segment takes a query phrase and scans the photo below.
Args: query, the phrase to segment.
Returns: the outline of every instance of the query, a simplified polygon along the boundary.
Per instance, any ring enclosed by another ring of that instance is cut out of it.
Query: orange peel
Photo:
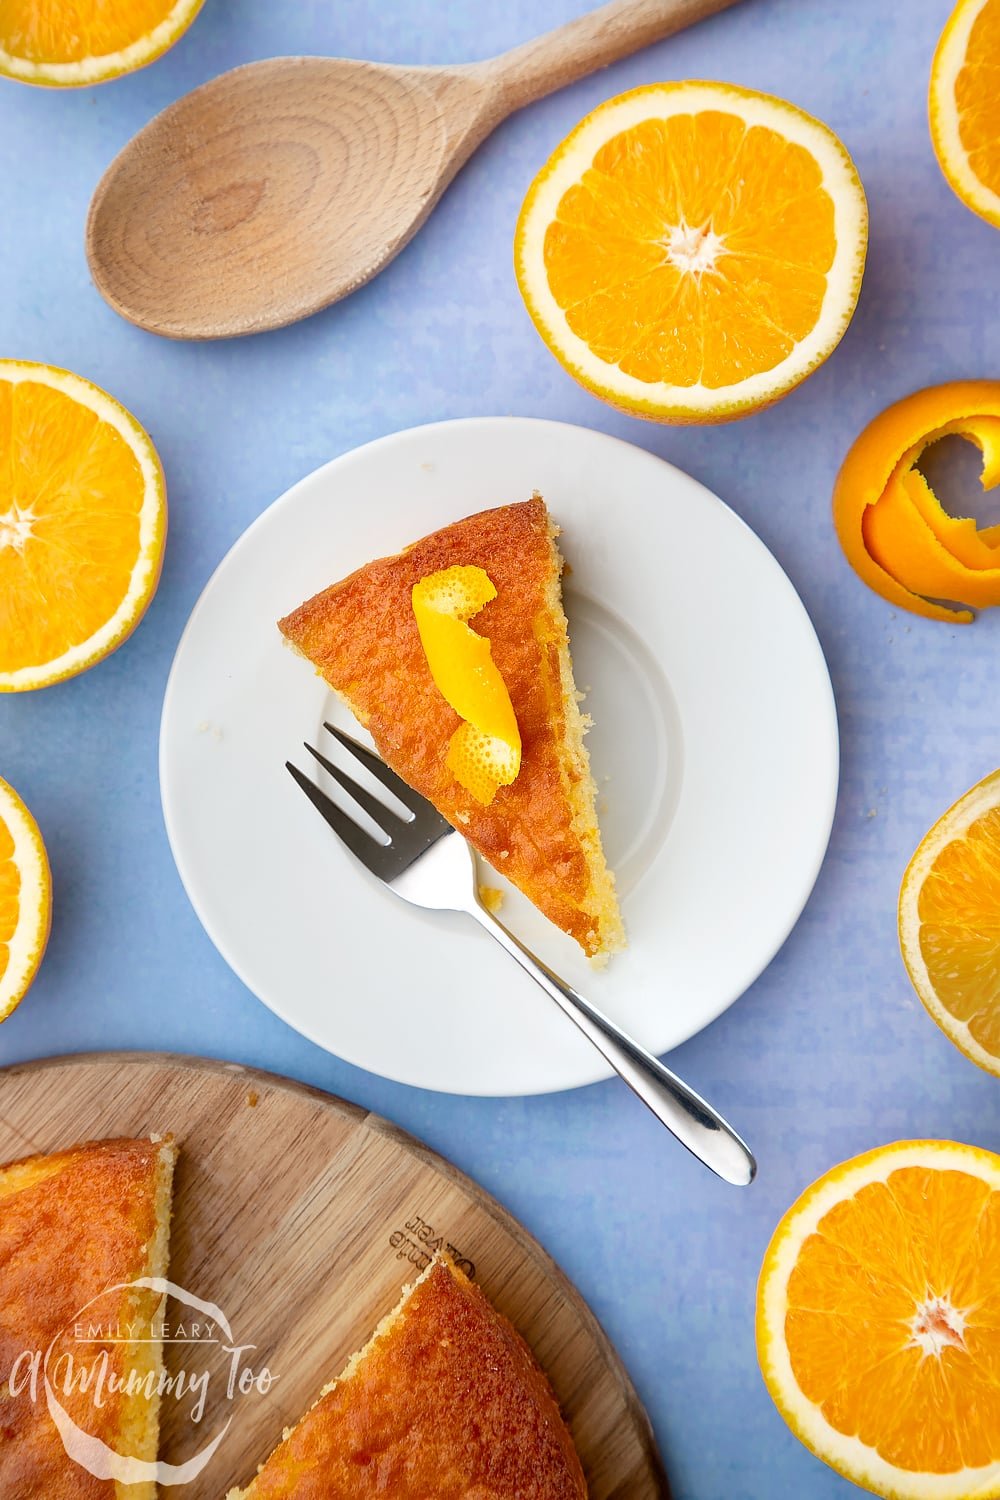
[[[833,512],[837,533],[847,557],[859,576],[887,601],[926,618],[965,624],[974,618],[972,610],[1000,605],[1000,525],[980,528],[973,518],[949,516],[917,466],[925,450],[944,436],[957,435],[976,445],[983,456],[982,484],[985,491],[1000,483],[1000,381],[969,381],[944,384],[916,392],[884,410],[861,433],[846,456],[834,485]]]
[[[452,566],[421,578],[412,588],[412,607],[432,678],[447,702],[464,721],[451,737],[445,762],[458,781],[479,803],[490,806],[500,786],[510,785],[520,772],[521,742],[517,721],[506,685],[492,657],[491,641],[474,631],[468,622],[498,594],[486,571],[478,566]]]

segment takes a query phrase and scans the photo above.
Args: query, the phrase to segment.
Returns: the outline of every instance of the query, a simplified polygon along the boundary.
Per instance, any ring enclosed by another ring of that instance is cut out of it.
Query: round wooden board
[[[180,1462],[232,1417],[232,1424],[203,1476],[182,1487],[185,1500],[219,1500],[232,1485],[248,1482],[256,1467],[397,1301],[401,1287],[424,1267],[438,1242],[449,1249],[527,1339],[552,1381],[583,1461],[592,1500],[652,1500],[669,1492],[647,1417],[614,1350],[583,1300],[543,1249],[499,1204],[442,1158],[391,1124],[338,1098],[285,1079],[236,1065],[163,1054],[110,1053],[51,1059],[0,1069],[0,1163],[71,1146],[82,1140],[172,1132],[179,1143],[169,1277],[188,1292],[223,1309],[237,1342],[256,1346],[249,1360],[277,1377],[270,1392],[228,1401],[224,1381],[213,1382],[195,1441],[187,1403],[164,1401],[161,1458]],[[166,1345],[168,1372],[184,1357],[181,1345]]]

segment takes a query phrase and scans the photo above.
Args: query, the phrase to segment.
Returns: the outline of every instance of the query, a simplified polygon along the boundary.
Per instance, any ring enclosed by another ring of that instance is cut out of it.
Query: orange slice
[[[492,657],[491,641],[475,632],[467,623],[498,595],[486,571],[479,566],[452,566],[421,578],[412,588],[412,607],[430,672],[442,696],[464,721],[451,736],[445,762],[459,783],[483,805],[490,806],[500,786],[512,785],[519,772],[521,761],[521,738],[507,687]]]
[[[932,141],[940,167],[953,190],[966,206],[995,226],[1000,227],[1000,95],[997,84],[1000,73],[1000,0],[959,0],[941,36],[933,60],[930,83],[929,112]]]
[[[159,578],[166,528],[166,501],[162,470],[153,444],[135,419],[109,395],[79,376],[43,365],[0,360],[0,692],[33,689],[73,676],[109,654],[133,631],[149,603]]]
[[[931,1016],[965,1055],[988,1071],[1000,1077],[1000,774],[998,770],[976,785],[940,818],[920,843],[904,874],[899,898],[898,917],[901,952],[912,983]]]
[[[634,415],[677,423],[731,419],[769,404],[798,384],[832,352],[848,325],[859,294],[867,243],[867,208],[861,182],[845,147],[827,127],[783,100],[732,85],[704,81],[649,85],[614,98],[586,117],[548,160],[527,193],[515,233],[515,267],[520,290],[540,335],[568,372],[593,393]]]
[[[156,59],[179,39],[200,10],[203,0],[2,0],[0,7],[0,74],[25,82],[49,86],[80,86],[100,82],[132,71]]]
[[[945,384],[914,393],[884,410],[864,429],[847,454],[834,486],[833,513],[838,536],[850,563],[868,585],[893,604],[932,619],[968,624],[974,618],[970,610],[952,607],[946,600],[978,608],[1000,604],[1000,526],[979,529],[972,518],[953,518],[946,513],[917,466],[926,448],[946,435],[960,435],[979,447],[983,457],[982,484],[988,490],[1000,480],[1000,381],[970,381]]]
[[[0,1022],[10,1015],[30,986],[43,956],[49,934],[51,917],[51,879],[46,851],[36,822],[13,788],[0,778]]]
[[[769,1392],[792,1431],[819,1457],[855,1484],[891,1500],[996,1500],[1000,1489],[1000,1157],[972,1147],[933,1140],[889,1145],[847,1162],[818,1180],[783,1217],[766,1253],[758,1287],[756,1328],[759,1361]]]

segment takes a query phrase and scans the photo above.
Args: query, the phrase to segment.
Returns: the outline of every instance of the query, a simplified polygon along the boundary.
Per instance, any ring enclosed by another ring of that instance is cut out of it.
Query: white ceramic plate
[[[788,935],[810,893],[828,842],[838,781],[838,735],[830,680],[814,630],[790,582],[762,543],[722,502],[689,477],[641,449],[598,433],[547,421],[496,417],[441,423],[396,434],[345,455],[311,474],[268,509],[234,545],[199,599],[178,648],[164,700],[159,770],[166,826],[182,881],[210,937],[248,987],[289,1024],[324,1048],[379,1074],[422,1087],[468,1094],[521,1094],[566,1089],[608,1076],[604,1062],[487,935],[466,919],[420,912],[391,895],[355,863],[283,769],[286,758],[310,765],[302,741],[332,747],[322,719],[351,720],[307,664],[285,647],[273,623],[302,600],[361,565],[460,517],[541,491],[563,531],[561,547],[572,570],[565,587],[576,678],[596,723],[589,738],[607,854],[617,874],[631,947],[601,972],[509,886],[502,916],[548,962],[658,1054],[706,1027],[751,984]]]

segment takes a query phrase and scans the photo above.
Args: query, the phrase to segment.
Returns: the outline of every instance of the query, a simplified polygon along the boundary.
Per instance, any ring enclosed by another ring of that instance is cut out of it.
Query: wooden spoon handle
[[[479,67],[492,75],[508,114],[731,5],[739,0],[613,0],[580,18],[524,44]]]

